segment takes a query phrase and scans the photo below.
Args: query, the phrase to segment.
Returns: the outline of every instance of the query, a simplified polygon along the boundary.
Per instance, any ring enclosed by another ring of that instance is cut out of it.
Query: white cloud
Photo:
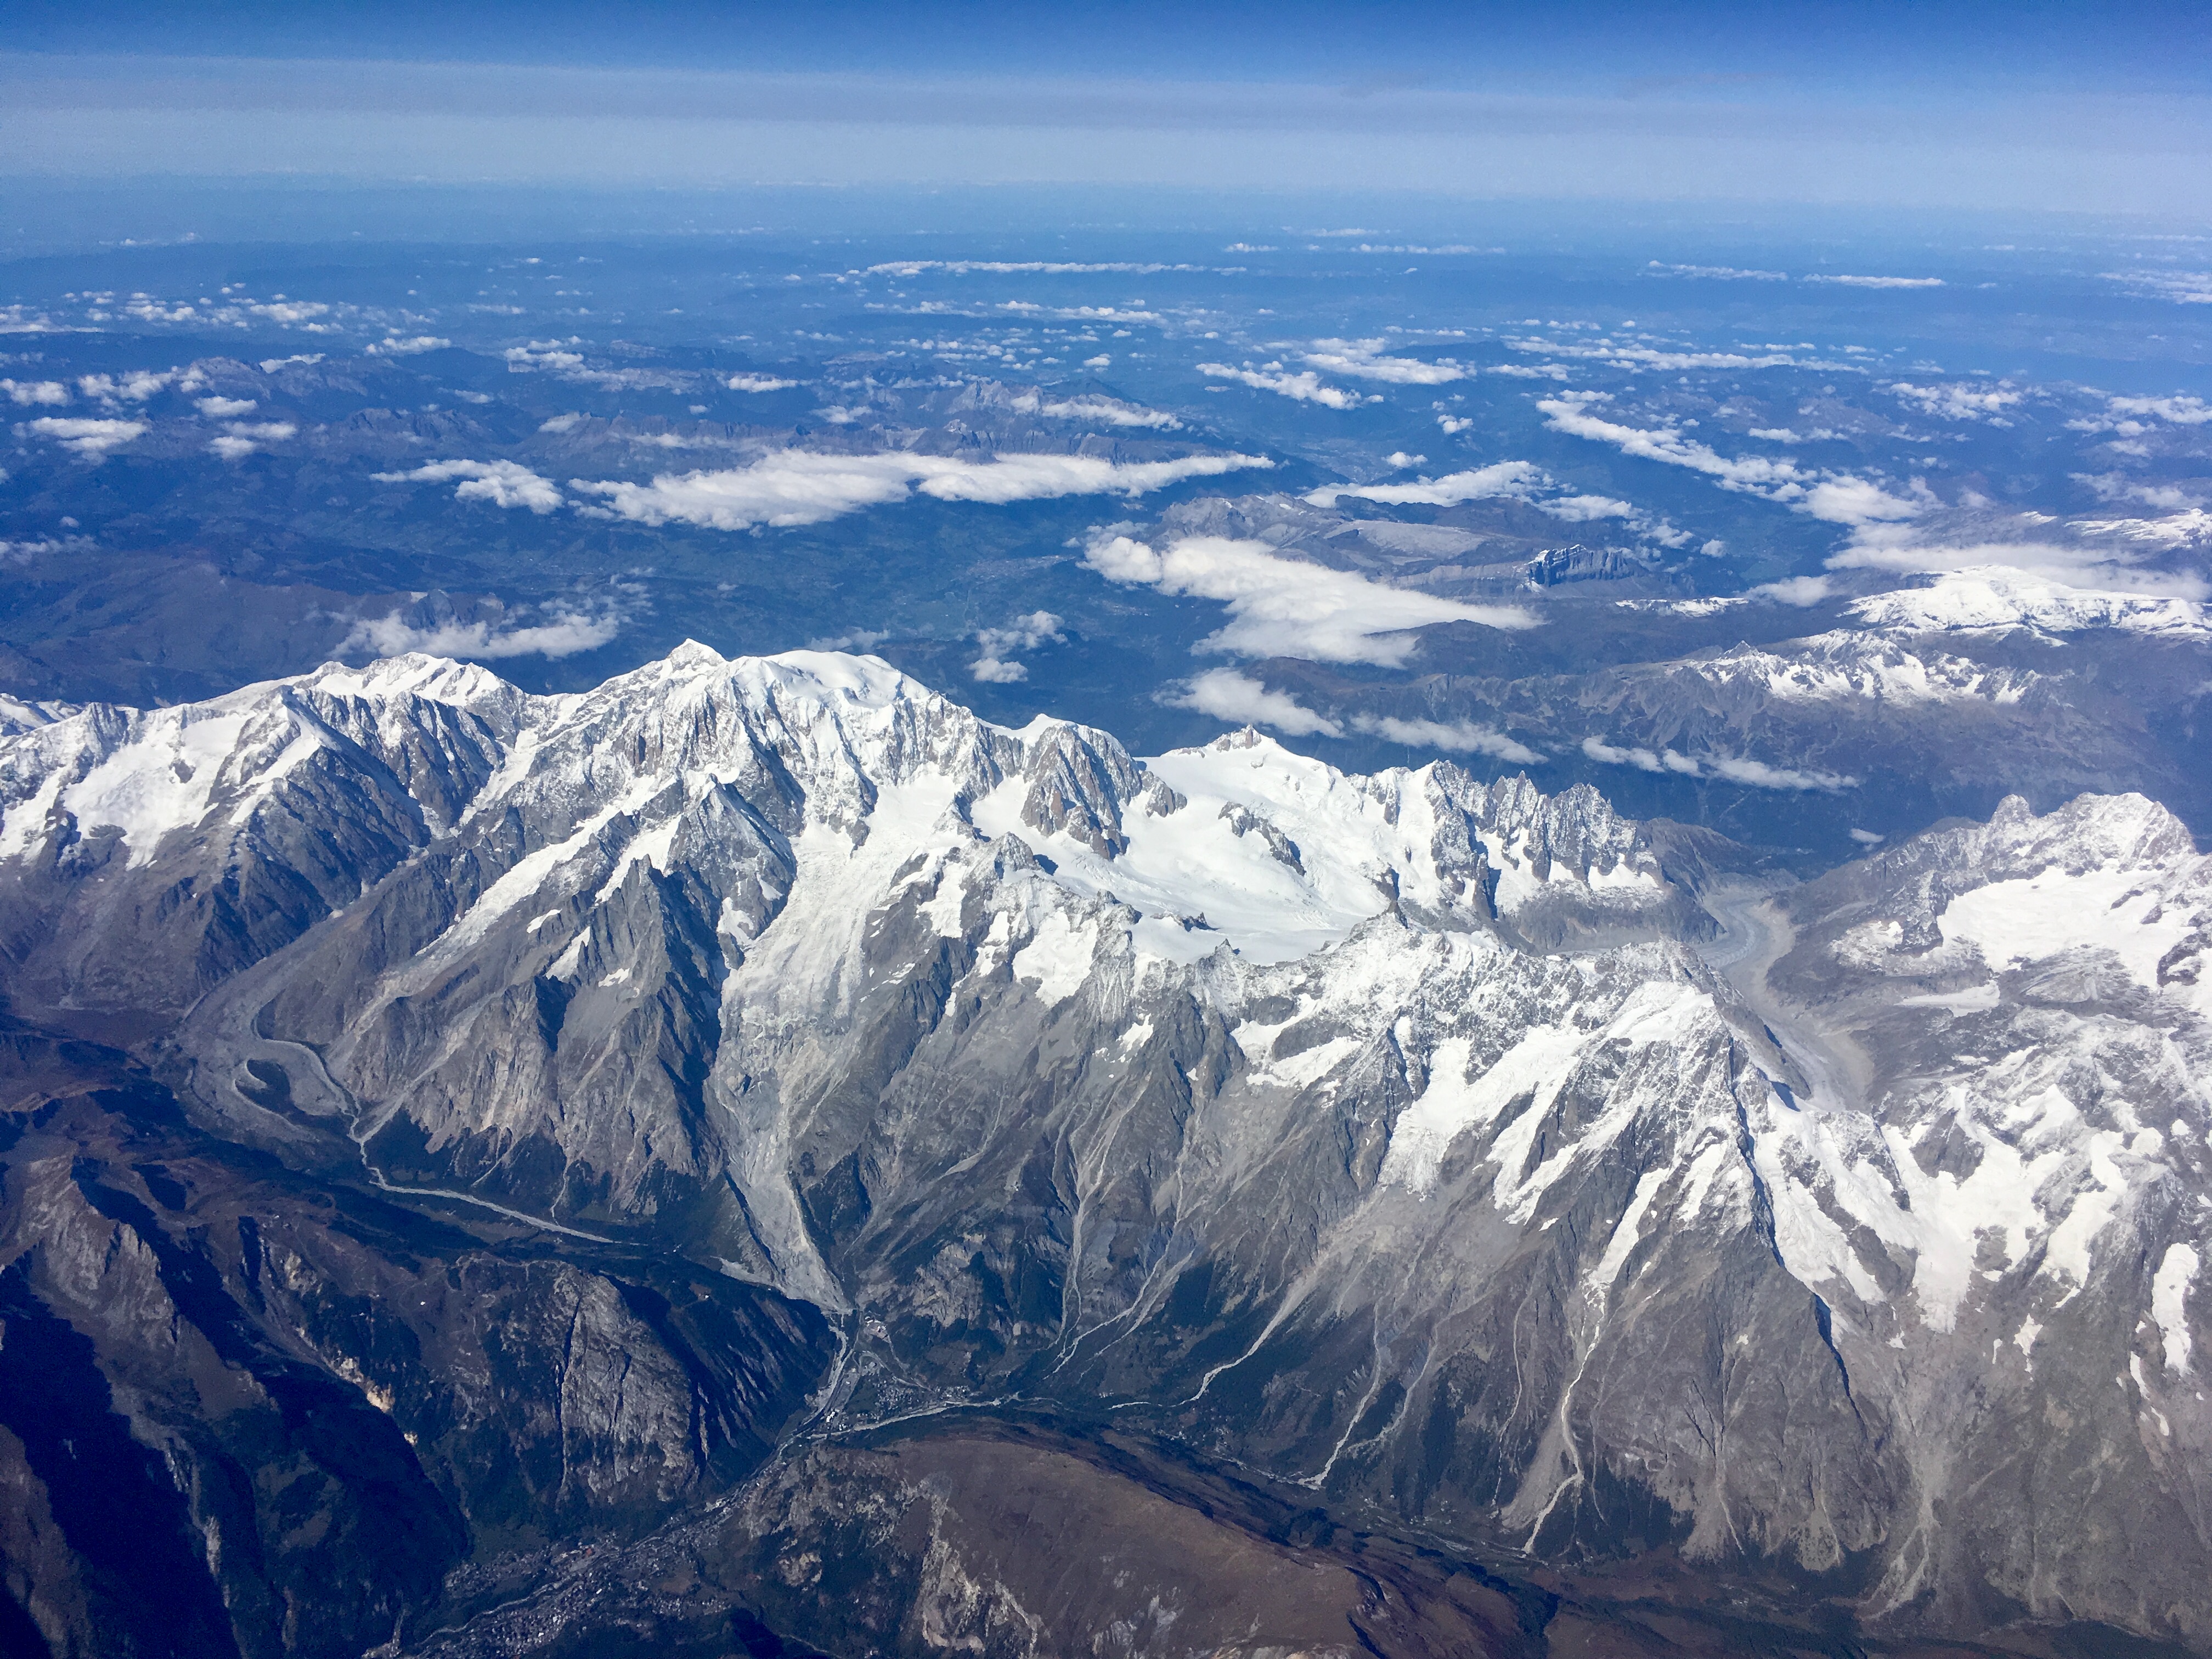
[[[1857,568],[1936,574],[1988,566],[2075,587],[2197,599],[2212,592],[2197,572],[2139,568],[2143,561],[2194,544],[2204,514],[2184,514],[2160,520],[2085,520],[2060,524],[2041,514],[1981,515],[1947,526],[1867,525],[1857,528],[1846,546],[1825,562],[1831,569]]]
[[[364,348],[364,356],[410,356],[450,348],[451,341],[445,337],[424,334],[410,337],[393,336]]]
[[[1447,414],[1439,413],[1436,417],[1437,424],[1446,435],[1454,435],[1471,428],[1474,423],[1472,419],[1454,417]]]
[[[1782,604],[1802,607],[1820,603],[1832,597],[1835,590],[1832,580],[1826,575],[1799,575],[1759,585],[1747,590],[1747,597],[1771,599]]]
[[[1358,574],[1282,556],[1268,543],[1216,537],[1184,538],[1159,550],[1124,535],[1101,535],[1090,543],[1085,562],[1109,580],[1218,601],[1227,606],[1231,619],[1198,647],[1248,657],[1293,656],[1328,661],[1401,665],[1418,644],[1409,630],[1455,620],[1504,629],[1533,628],[1538,620],[1516,606],[1473,605],[1417,591],[1388,586]]]
[[[1112,359],[1109,355],[1101,354],[1083,361],[1082,366],[1087,368],[1103,370],[1110,367]]]
[[[47,416],[28,422],[29,431],[58,443],[83,458],[96,461],[104,459],[109,453],[131,441],[149,429],[146,422],[140,421]]]
[[[2101,272],[2101,279],[2124,283],[2143,294],[2183,304],[2212,304],[2212,271],[2159,271],[2140,270],[2133,272]]]
[[[1796,365],[1798,360],[1785,350],[1754,356],[1736,352],[1685,351],[1621,343],[1604,337],[1595,341],[1550,341],[1540,338],[1509,339],[1508,345],[1516,351],[1601,362],[1620,369],[1676,372],[1686,369],[1759,368]],[[1503,367],[1492,372],[1506,372]]]
[[[1170,271],[1201,271],[1207,268],[1187,264],[1115,262],[1097,263],[915,260],[878,264],[866,268],[862,274],[914,277],[933,270],[954,276],[980,272],[988,274],[1152,274]]]
[[[811,639],[805,647],[811,650],[867,652],[890,636],[890,630],[874,630],[861,629],[852,629],[841,635]]]
[[[327,304],[316,302],[278,301],[250,305],[245,308],[252,313],[285,325],[305,323],[330,313],[331,307]]]
[[[1544,474],[1534,464],[1523,461],[1506,461],[1409,483],[1324,487],[1308,493],[1304,499],[1316,506],[1332,507],[1340,497],[1349,496],[1387,504],[1451,505],[1474,500],[1504,496],[1525,499],[1531,489],[1543,483]]]
[[[84,396],[111,403],[125,401],[144,402],[173,384],[181,383],[185,390],[204,382],[173,369],[163,372],[143,370],[128,372],[118,376],[92,374],[79,376],[78,386]]]
[[[1445,384],[1470,377],[1471,372],[1455,363],[1432,363],[1381,355],[1382,339],[1352,341],[1327,339],[1313,342],[1315,349],[1304,354],[1304,361],[1313,368],[1347,376],[1393,384],[1425,386]]]
[[[585,361],[580,354],[565,349],[566,345],[575,343],[557,341],[532,342],[527,345],[506,349],[502,355],[512,372],[526,372],[534,368],[568,369],[580,368]]]
[[[1638,516],[1638,509],[1626,501],[1591,495],[1584,495],[1559,498],[1538,503],[1539,508],[1548,515],[1570,522],[1590,522],[1609,519],[1629,519]]]
[[[1655,259],[1648,262],[1647,273],[1662,276],[1715,280],[1787,281],[1788,274],[1784,272],[1717,265],[1664,264]]]
[[[1178,430],[1183,423],[1171,413],[1148,409],[1096,393],[1060,399],[1049,399],[1033,389],[1014,397],[1008,406],[1015,411],[1048,418],[1103,423],[1117,427]],[[1097,359],[1090,366],[1103,366]]]
[[[1406,469],[1425,464],[1428,458],[1424,455],[1415,455],[1404,451],[1395,451],[1384,458],[1386,464],[1395,469]]]
[[[1708,781],[1717,780],[1753,787],[1799,791],[1834,791],[1856,787],[1860,781],[1852,775],[1776,767],[1755,760],[1710,755],[1690,757],[1669,748],[1656,751],[1641,746],[1614,746],[1592,736],[1580,745],[1585,757],[1601,763],[1630,766],[1647,773],[1676,775]]]
[[[724,383],[729,390],[755,393],[765,393],[794,388],[800,383],[795,380],[781,378],[768,374],[741,373],[728,377]]]
[[[1921,501],[1893,495],[1875,483],[1850,475],[1837,475],[1813,486],[1794,506],[1813,517],[1828,522],[1854,526],[1908,519],[1921,509]]]
[[[2175,484],[2147,484],[2115,473],[2098,475],[2074,474],[2069,476],[2090,487],[2100,500],[2109,502],[2132,502],[2178,514],[2203,507],[2206,500],[2203,495]]]
[[[1869,480],[1803,468],[1788,458],[1724,457],[1703,442],[1686,438],[1674,428],[1639,428],[1609,421],[1590,412],[1593,404],[1605,400],[1603,394],[1574,393],[1537,401],[1552,429],[1614,446],[1628,455],[1691,469],[1717,478],[1724,488],[1753,493],[1828,522],[1857,525],[1907,518],[1922,509],[1923,501],[1895,496]]]
[[[1594,737],[1585,738],[1580,747],[1586,757],[1602,763],[1628,765],[1650,773],[1674,772],[1696,776],[1697,763],[1668,750],[1662,755],[1646,748],[1613,746]]]
[[[502,508],[526,507],[537,515],[548,514],[562,505],[564,499],[551,481],[508,459],[485,463],[465,459],[434,462],[407,471],[371,474],[375,482],[442,482],[462,479],[455,490],[456,500],[484,501]]]
[[[1736,784],[1769,789],[1805,791],[1838,791],[1856,787],[1860,781],[1856,775],[1775,767],[1753,759],[1708,756],[1700,758],[1711,775]]]
[[[345,655],[370,650],[383,657],[416,651],[439,656],[498,659],[536,654],[557,659],[598,648],[611,641],[620,630],[621,618],[609,612],[591,613],[555,606],[547,608],[548,621],[536,625],[503,629],[483,620],[465,623],[449,621],[422,627],[409,623],[399,611],[381,618],[358,620],[337,649]]]
[[[1970,383],[1948,383],[1921,386],[1899,381],[1883,388],[1924,414],[1950,420],[1993,421],[1996,424],[2007,424],[1999,418],[2004,410],[2021,402],[2023,395],[2002,381],[1990,388]]]
[[[49,536],[36,539],[0,540],[0,563],[18,566],[27,565],[40,556],[61,553],[82,555],[93,552],[95,544],[89,538],[76,534],[58,538]]]
[[[196,406],[202,416],[210,418],[227,418],[239,416],[252,412],[258,406],[258,400],[233,398],[218,396],[210,396],[198,400]]]
[[[2212,422],[2212,407],[2196,396],[2168,396],[2165,397],[2114,397],[2108,398],[2108,406],[2115,416],[2154,418],[2175,424],[2198,425]]]
[[[1292,735],[1322,734],[1341,738],[1341,725],[1308,708],[1287,693],[1270,690],[1261,681],[1224,667],[1200,673],[1161,700],[1168,705],[1194,709],[1226,721],[1267,726]]]
[[[1261,370],[1232,368],[1218,363],[1197,364],[1198,372],[1210,378],[1228,380],[1299,401],[1310,401],[1339,410],[1352,409],[1366,401],[1358,394],[1324,384],[1315,372],[1285,372],[1279,364],[1269,365]]]
[[[1012,301],[1002,302],[999,310],[1066,321],[1156,324],[1164,320],[1159,313],[1148,310],[1097,306],[1049,307],[1026,301]]]
[[[38,405],[58,406],[69,403],[70,395],[66,386],[59,380],[33,381],[19,381],[10,379],[0,379],[0,392],[4,392],[14,404],[25,406]]]
[[[979,681],[998,684],[1017,683],[1027,679],[1027,665],[1011,659],[1014,652],[1032,649],[1043,643],[1063,641],[1062,618],[1048,611],[1040,610],[1024,616],[1016,616],[1006,627],[981,629],[975,635],[981,655],[969,665],[972,677]]]
[[[251,423],[234,421],[227,423],[227,435],[212,439],[208,447],[210,451],[225,460],[237,460],[254,453],[260,442],[288,440],[296,435],[296,424],[288,422]]]
[[[569,412],[551,416],[542,422],[538,429],[542,433],[565,434],[583,422],[587,417],[581,413]]]
[[[1945,286],[1944,279],[1931,277],[1906,277],[1878,276],[1812,274],[1803,278],[1806,282],[1875,289],[1927,289]]]
[[[1512,763],[1526,765],[1541,763],[1547,757],[1492,728],[1480,726],[1464,720],[1451,722],[1358,714],[1351,722],[1357,731],[1412,747],[1486,754]]]
[[[1274,465],[1266,458],[1240,454],[1191,456],[1170,460],[1118,464],[1097,457],[1051,454],[1006,454],[981,462],[902,451],[849,456],[787,448],[741,468],[656,477],[649,484],[571,480],[573,489],[608,498],[614,515],[651,525],[677,521],[727,530],[814,524],[863,508],[906,500],[911,487],[939,500],[1000,503],[1086,494],[1139,495],[1188,479]]]

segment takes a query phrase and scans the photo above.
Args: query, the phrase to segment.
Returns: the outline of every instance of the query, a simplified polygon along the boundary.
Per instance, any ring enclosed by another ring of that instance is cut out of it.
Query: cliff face
[[[617,1616],[663,1645],[804,1638],[838,1651],[1536,1651],[1555,1640],[1728,1650],[1719,1607],[1893,1641],[2018,1638],[2051,1620],[2212,1647],[2197,1262],[2206,1249],[2209,873],[2172,817],[2131,796],[1935,831],[1783,894],[1731,883],[1726,848],[1619,818],[1593,791],[1480,785],[1449,766],[1347,777],[1248,732],[1141,763],[1087,727],[995,728],[872,659],[807,653],[732,663],[691,646],[586,695],[528,698],[480,671],[404,658],[149,714],[91,708],[0,740],[0,914],[15,1018],[0,1365],[52,1381],[6,1391],[10,1591],[47,1638],[105,1650],[551,1650]],[[94,1490],[147,1514],[161,1549],[110,1561],[70,1506]],[[1671,1633],[1619,1609],[1643,1595],[1693,1612]],[[137,1060],[40,1032],[96,1028],[139,1043]],[[107,1447],[94,1482],[55,1461],[76,1443]],[[1410,1543],[1490,1565],[1455,1578]]]

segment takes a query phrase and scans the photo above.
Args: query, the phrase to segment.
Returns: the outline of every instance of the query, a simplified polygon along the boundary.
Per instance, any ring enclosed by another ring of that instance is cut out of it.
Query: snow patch
[[[1994,969],[2042,960],[2074,948],[2092,947],[2112,951],[2137,984],[2155,990],[2159,960],[2191,930],[2179,906],[2166,905],[2146,871],[2109,864],[2100,868],[2075,872],[2055,865],[2032,878],[1994,882],[1952,899],[1936,921],[1944,938],[1972,943]]]
[[[2185,1301],[2201,1264],[2197,1252],[2188,1243],[2176,1243],[2166,1249],[2154,1279],[2151,1316],[2160,1329],[2165,1369],[2184,1377],[2191,1372],[2192,1338],[2186,1319]]]
[[[1089,976],[1098,941],[1098,924],[1093,917],[1074,922],[1065,909],[1055,909],[1048,914],[1029,943],[1015,954],[1011,966],[1017,980],[1036,979],[1037,994],[1048,1007],[1055,1007],[1075,994]]]

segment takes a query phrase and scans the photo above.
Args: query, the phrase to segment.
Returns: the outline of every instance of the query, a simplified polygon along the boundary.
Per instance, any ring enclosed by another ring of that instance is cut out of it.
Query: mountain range
[[[1249,729],[1141,760],[1106,732],[1054,718],[996,726],[875,658],[818,651],[731,659],[694,643],[585,692],[528,694],[480,667],[410,653],[162,708],[13,702],[0,743],[0,963],[7,1097],[0,1129],[0,1534],[6,1646],[97,1654],[1310,1654],[2154,1653],[2212,1649],[2212,1417],[2200,1386],[2212,1331],[2197,1279],[2212,1218],[2212,865],[2166,807],[2125,792],[1946,820],[1801,882],[1713,830],[1619,815],[1597,792],[1429,765],[1352,775]],[[1885,696],[1986,701],[1994,730],[2036,696],[2033,671],[1961,661],[1940,685],[1878,630],[1922,617],[1684,664],[1722,706],[1744,674],[1769,712],[1822,674],[1872,677]]]

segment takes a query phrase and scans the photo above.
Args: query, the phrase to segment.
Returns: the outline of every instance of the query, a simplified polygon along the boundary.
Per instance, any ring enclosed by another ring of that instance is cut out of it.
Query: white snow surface
[[[1295,1103],[1395,1053],[1419,1083],[1382,1146],[1362,1235],[1378,1251],[1406,1214],[1449,1215],[1478,1190],[1502,1225],[1539,1228],[1560,1183],[1607,1174],[1617,1206],[1589,1231],[1578,1272],[1594,1306],[1626,1294],[1632,1261],[1684,1229],[1771,1224],[1785,1267],[1835,1305],[1893,1330],[1953,1331],[1990,1273],[2032,1277],[2041,1316],[2090,1284],[2136,1196],[2163,1176],[2177,1112],[2199,1124],[2209,1105],[2184,1039],[2212,1009],[2212,975],[2174,969],[2212,922],[2212,867],[2163,809],[2137,797],[2087,798],[2040,818],[2009,802],[1989,825],[1960,832],[1941,886],[1913,886],[1919,842],[1883,848],[1864,867],[1904,871],[1893,908],[1832,944],[1855,984],[1886,987],[1899,1018],[2010,1019],[2014,969],[2087,970],[2172,1011],[2148,1036],[2048,1015],[2033,1033],[1906,1083],[1879,1115],[1843,1103],[1802,1112],[1761,1079],[1758,1024],[1656,918],[1675,898],[1644,836],[1586,790],[1547,799],[1521,779],[1484,787],[1445,764],[1352,777],[1249,731],[1139,763],[1102,732],[1043,717],[1017,732],[989,725],[877,659],[809,652],[733,661],[690,646],[585,694],[527,697],[481,669],[416,655],[252,687],[206,703],[148,712],[88,707],[0,736],[0,860],[39,858],[66,818],[83,835],[112,824],[136,869],[204,841],[223,854],[310,758],[368,731],[398,739],[465,714],[493,748],[488,775],[438,836],[507,823],[527,826],[525,852],[398,977],[430,981],[502,927],[544,974],[643,993],[572,927],[646,872],[707,871],[727,825],[776,849],[790,887],[748,908],[761,874],[719,875],[723,934],[739,949],[723,994],[744,1036],[799,1063],[866,992],[870,930],[901,915],[974,944],[973,975],[1006,971],[1059,1019],[1091,1009],[1131,1056],[1154,1027],[1143,988],[1170,982],[1227,1004],[1279,996],[1294,1012],[1231,1017],[1244,1091]],[[1491,904],[1510,924],[1559,906],[1647,927],[1635,943],[1571,953],[1528,950],[1493,931]],[[2186,1373],[2195,1248],[2176,1244],[2163,1254],[2149,1298],[2170,1373]],[[1917,902],[1941,946],[1908,951],[1899,918]],[[1895,664],[1871,696],[1917,698],[1923,683]],[[1909,1291],[1886,1291],[1871,1249],[1909,1272]],[[1939,1132],[1972,1157],[1921,1163]]]
[[[1895,641],[1865,632],[1842,630],[1811,636],[1779,651],[1744,647],[1689,662],[1692,670],[1716,686],[1744,685],[1763,696],[1796,703],[1861,700],[1905,706],[1975,702],[2003,705],[2016,703],[2039,677],[2029,671],[1990,666],[1927,648],[1909,651]]]
[[[2191,1244],[2176,1242],[2166,1250],[2154,1279],[2151,1316],[2160,1328],[2164,1368],[2179,1376],[2188,1376],[2191,1367],[2192,1339],[2186,1317],[2185,1303],[2200,1267],[2199,1255]]]
[[[2016,802],[2008,803],[1990,825],[1978,833],[1973,871],[1985,879],[1951,897],[1934,918],[1944,939],[1972,946],[1991,970],[2033,966],[2081,951],[2116,963],[2133,984],[2205,1015],[2212,1015],[2212,976],[2161,975],[2161,965],[2212,923],[2212,860],[2196,854],[2185,830],[2163,808],[2139,795],[2082,799],[2040,819],[2031,817]]]
[[[2073,587],[2007,565],[1973,566],[1940,575],[1931,584],[1874,595],[1856,602],[1849,608],[1867,627],[1905,633],[1995,631],[2024,627],[2050,635],[2104,629],[2196,641],[2212,641],[2212,627],[2203,603],[2191,599]]]

